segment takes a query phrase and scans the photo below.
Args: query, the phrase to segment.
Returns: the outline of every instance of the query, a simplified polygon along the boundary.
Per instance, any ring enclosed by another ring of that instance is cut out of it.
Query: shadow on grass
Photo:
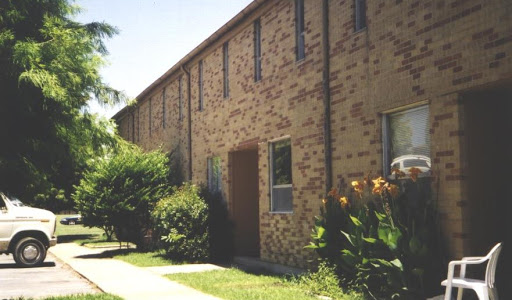
[[[58,238],[58,243],[68,243],[73,242],[77,240],[91,240],[97,238],[97,235],[93,234],[77,234],[79,235],[73,234],[75,235],[59,235]]]
[[[90,254],[77,256],[77,258],[89,259],[94,258],[112,258],[119,255],[126,255],[130,253],[137,252],[139,252],[135,249],[129,249],[123,248],[125,249],[106,250],[100,253],[96,254]]]

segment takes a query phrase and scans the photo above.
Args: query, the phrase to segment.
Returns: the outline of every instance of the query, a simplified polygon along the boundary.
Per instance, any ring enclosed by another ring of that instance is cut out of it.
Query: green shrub
[[[332,299],[345,300],[364,300],[363,296],[354,292],[344,293],[340,286],[340,280],[336,272],[336,268],[330,265],[326,262],[321,262],[316,272],[309,272],[298,277],[296,281],[299,285],[301,289],[308,291],[309,294],[316,296],[324,296]]]
[[[199,196],[199,190],[197,186],[187,183],[179,188],[174,188],[174,192],[172,195],[162,199],[158,202],[152,214],[155,227],[156,234],[161,237],[161,241],[164,249],[169,257],[176,260],[197,261],[203,261],[209,258],[208,212],[208,207],[204,199]]]
[[[140,148],[133,145],[123,144],[117,152],[106,157],[100,158],[91,163],[91,170],[85,173],[79,185],[75,187],[73,198],[77,205],[78,211],[82,214],[85,225],[103,228],[109,238],[114,231],[118,241],[132,242],[141,250],[146,250],[149,245],[148,237],[151,232],[151,211],[158,200],[166,196],[169,192],[168,181],[168,160],[165,154],[160,151],[144,152]]]
[[[205,186],[201,188],[200,196],[205,200],[208,205],[208,210],[209,246],[210,260],[214,262],[231,262],[234,255],[234,224],[230,219],[226,201],[223,198],[221,192],[212,192]]]

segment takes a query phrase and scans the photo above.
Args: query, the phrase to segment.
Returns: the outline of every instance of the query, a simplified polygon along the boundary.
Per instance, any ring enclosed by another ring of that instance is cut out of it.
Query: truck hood
[[[50,211],[42,209],[29,207],[17,207],[13,210],[13,214],[16,218],[31,219],[49,219],[51,220],[55,218],[55,215]]]

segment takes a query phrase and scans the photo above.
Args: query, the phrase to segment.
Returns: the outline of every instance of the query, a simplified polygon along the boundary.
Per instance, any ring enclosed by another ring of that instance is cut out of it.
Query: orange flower
[[[418,168],[414,167],[411,167],[409,170],[410,176],[413,181],[416,182],[417,179],[419,174],[423,172]]]
[[[340,203],[342,208],[345,209],[350,205],[349,201],[347,197],[340,197],[339,200]]]
[[[351,183],[355,191],[356,192],[361,196],[362,193],[364,188],[364,182],[356,181],[354,181]]]
[[[395,167],[396,168],[392,168],[391,173],[397,175],[398,178],[402,178],[405,177],[406,174],[402,171],[399,169]]]
[[[337,190],[336,188],[332,188],[329,192],[328,195],[334,197],[336,197],[336,199],[338,195]]]
[[[372,193],[377,195],[382,193],[382,188],[388,183],[381,177],[379,177],[373,180],[372,181],[374,185],[373,190],[372,188]]]
[[[393,198],[396,198],[397,197],[399,193],[399,189],[398,186],[394,185],[395,184],[391,184],[387,187],[388,191]]]

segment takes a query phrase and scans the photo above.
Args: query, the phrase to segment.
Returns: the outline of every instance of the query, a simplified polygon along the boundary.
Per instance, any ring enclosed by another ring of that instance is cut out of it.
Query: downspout
[[[187,73],[187,82],[188,80],[187,87],[188,109],[188,154],[189,158],[188,163],[188,180],[191,181],[192,179],[192,123],[191,119],[192,113],[191,114],[192,109],[191,104],[191,81],[190,70],[189,70],[183,65],[182,64],[181,69],[186,75]]]
[[[324,145],[326,185],[325,184],[327,194],[332,187],[333,183],[332,174],[332,160],[331,137],[331,120],[330,97],[330,81],[329,77],[330,73],[330,58],[329,51],[330,53],[329,36],[329,20],[328,16],[329,12],[329,0],[323,0],[322,5],[322,28],[323,60],[323,72],[322,85],[323,91],[324,113]]]

